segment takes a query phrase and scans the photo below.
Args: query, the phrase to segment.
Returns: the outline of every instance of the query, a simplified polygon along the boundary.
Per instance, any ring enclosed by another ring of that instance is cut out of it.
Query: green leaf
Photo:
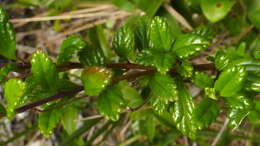
[[[210,22],[214,23],[219,21],[225,17],[231,9],[235,3],[235,1],[233,0],[201,0],[201,6],[203,13]]]
[[[204,89],[205,95],[205,96],[212,99],[217,100],[216,92],[215,88],[211,88],[207,87]]]
[[[149,47],[154,50],[161,51],[170,51],[174,40],[170,30],[167,22],[166,19],[156,16],[152,21],[148,29]]]
[[[165,1],[161,0],[157,0],[153,1],[147,0],[133,0],[134,3],[142,10],[150,17],[153,17],[155,15],[159,8],[162,4]]]
[[[2,55],[9,59],[15,59],[16,57],[16,37],[15,32],[12,25],[9,21],[8,15],[7,14],[4,10],[3,8],[0,8],[0,42],[0,55]]]
[[[256,59],[260,59],[260,38],[258,37],[251,43],[250,48],[251,51],[252,49],[252,53],[255,58]]]
[[[193,67],[189,62],[184,60],[184,61],[181,62],[181,65],[178,65],[177,68],[177,72],[182,76],[186,78],[190,78],[193,74]]]
[[[54,65],[52,61],[46,54],[41,51],[37,51],[32,55],[31,64],[31,70],[33,77],[33,79],[32,79],[35,84],[39,85],[46,91],[51,93],[55,93],[57,91],[58,87],[58,73],[55,64]]]
[[[208,98],[203,98],[200,102],[200,103],[196,105],[192,116],[192,120],[198,128],[199,129],[207,128],[211,123],[215,121],[220,111],[220,107],[216,101]]]
[[[178,57],[182,59],[188,59],[194,56],[195,56],[200,53],[200,52],[208,47],[209,43],[207,39],[203,37],[196,34],[185,34],[178,37],[177,38],[173,46],[173,51],[175,51]]]
[[[248,4],[247,7],[247,12],[249,20],[259,29],[260,29],[260,14],[259,16],[260,10],[260,4],[259,0],[250,0],[252,1],[248,1],[247,4]]]
[[[124,101],[122,97],[122,94],[120,90],[117,86],[112,86],[114,87],[110,87],[103,91],[97,99],[97,107],[100,113],[108,119],[112,120],[113,121],[117,121],[119,118],[122,107],[124,103]]]
[[[8,75],[9,71],[10,73],[11,71],[16,69],[16,63],[10,62],[12,63],[9,63],[4,66],[0,68],[0,83],[2,83],[7,75]]]
[[[249,121],[253,123],[254,124],[258,124],[260,119],[260,113],[256,111],[251,111],[248,116]]]
[[[209,75],[208,75],[202,72],[195,72],[194,76],[193,76],[192,80],[195,85],[200,88],[213,87],[214,83],[213,77],[212,79]]]
[[[83,65],[88,67],[93,66],[104,66],[105,64],[105,57],[103,53],[100,49],[97,49],[92,46],[91,48],[91,46],[85,49],[83,49],[78,53],[79,55],[79,59],[81,64],[83,64]]]
[[[90,96],[98,96],[106,87],[106,86],[110,84],[113,74],[114,73],[110,70],[106,68],[100,67],[90,67],[83,70],[81,75],[81,79],[84,85],[85,93]]]
[[[136,47],[140,50],[144,49],[149,48],[149,39],[147,35],[149,26],[151,20],[147,17],[143,16],[139,16],[138,18],[133,18],[132,22],[133,20],[135,23],[135,27],[134,25],[135,31],[134,31],[135,33]]]
[[[68,106],[63,109],[63,113],[61,119],[63,127],[69,135],[73,133],[76,129],[77,127],[77,123],[78,111],[75,107],[69,106]]]
[[[113,48],[115,51],[119,56],[129,60],[134,61],[135,59],[135,38],[134,33],[131,28],[127,27],[123,27],[119,29],[114,36],[112,44]]]
[[[215,34],[213,30],[208,27],[204,26],[200,27],[198,27],[194,29],[191,33],[194,34],[201,36],[209,40],[213,39],[214,34]]]
[[[122,81],[117,84],[117,85],[120,89],[124,100],[125,100],[126,105],[130,107],[131,108],[136,108],[140,106],[141,104],[142,106],[143,100],[141,96],[137,90],[129,85],[127,81]]]
[[[214,88],[218,91],[219,91],[221,96],[225,97],[229,97],[233,96],[238,92],[239,92],[242,87],[247,74],[245,71],[245,68],[241,66],[237,66],[233,65],[229,67],[222,72],[219,77],[215,83]]]
[[[164,112],[166,110],[167,106],[169,103],[174,101],[178,99],[177,98],[178,94],[176,84],[173,78],[172,78],[168,75],[164,75],[157,73],[152,77],[152,78],[149,83],[149,87],[151,90],[151,100],[150,100],[154,109],[160,113]]]
[[[224,98],[228,101],[226,103],[228,104],[230,108],[230,113],[229,111],[228,118],[230,119],[229,126],[230,128],[234,129],[238,128],[238,127],[246,116],[247,116],[252,108],[252,102],[250,98],[246,97],[247,96],[243,94],[239,94],[229,98]]]
[[[152,141],[154,139],[156,131],[156,123],[155,119],[153,115],[148,115],[150,116],[144,116],[146,117],[145,120],[140,120],[139,123],[140,130],[142,134],[147,136],[150,141]],[[140,115],[143,116],[145,115]]]
[[[192,119],[192,115],[194,110],[194,104],[192,100],[192,98],[188,90],[183,83],[182,84],[180,80],[177,80],[178,99],[174,104],[172,111],[171,111],[173,115],[173,119],[176,125],[177,129],[181,131],[183,135],[187,136],[191,138],[195,138],[197,129],[196,124],[195,126]]]
[[[52,109],[53,105],[51,105],[44,109],[47,110],[41,113],[40,114],[38,120],[38,125],[41,132],[45,137],[49,137],[52,134],[53,130],[57,125],[60,121],[63,115],[62,109],[56,108]]]
[[[230,62],[230,59],[228,55],[223,51],[218,51],[215,56],[214,62],[215,66],[218,70],[222,70],[227,67]]]
[[[15,108],[16,108],[22,104],[23,102],[22,96],[23,97],[26,86],[26,84],[19,79],[9,79],[4,86],[4,97],[7,103],[7,114],[8,118],[13,118],[15,112]]]
[[[65,64],[70,61],[71,57],[72,59],[73,54],[77,54],[75,53],[80,50],[86,46],[86,42],[83,39],[83,38],[77,35],[72,35],[70,36],[63,41],[61,45],[59,55],[57,59],[57,64],[60,65]]]
[[[170,53],[162,52],[158,51],[149,49],[145,49],[140,52],[139,53],[137,57],[137,62],[143,65],[147,66],[151,66],[156,68],[159,72],[164,74],[165,73],[169,71],[171,67],[175,64],[176,60],[175,58],[176,58],[174,54],[169,52]]]

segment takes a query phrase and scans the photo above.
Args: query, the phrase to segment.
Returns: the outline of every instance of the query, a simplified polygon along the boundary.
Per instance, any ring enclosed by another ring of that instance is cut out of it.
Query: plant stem
[[[216,146],[218,142],[223,134],[225,130],[226,129],[229,122],[229,118],[226,118],[226,119],[222,127],[217,135],[213,141],[211,145],[212,146]]]

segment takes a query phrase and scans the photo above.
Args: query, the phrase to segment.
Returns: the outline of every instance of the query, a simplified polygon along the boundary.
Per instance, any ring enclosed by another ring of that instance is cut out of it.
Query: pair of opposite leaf
[[[182,60],[183,59],[188,59],[196,55],[203,50],[209,45],[209,41],[198,33],[194,33],[186,34],[180,36],[175,39],[172,34],[168,25],[166,19],[157,16],[151,20],[147,20],[147,18],[141,18],[136,25],[136,27],[130,28],[127,25],[118,30],[115,35],[113,41],[113,48],[119,56],[129,61],[134,62],[147,66],[151,66],[156,68],[160,72],[164,74],[175,64],[177,57]],[[149,23],[145,25],[142,23]],[[141,29],[137,27],[143,27]]]

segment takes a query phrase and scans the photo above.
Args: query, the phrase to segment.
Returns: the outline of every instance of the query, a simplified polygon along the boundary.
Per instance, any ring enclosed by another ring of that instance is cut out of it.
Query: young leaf
[[[204,27],[199,27],[193,30],[191,33],[194,34],[201,36],[209,40],[211,40],[213,38],[214,32],[213,30],[208,27],[202,26]]]
[[[195,138],[197,129],[196,124],[195,126],[192,119],[192,115],[194,111],[194,104],[192,100],[192,98],[189,92],[183,83],[182,84],[180,80],[177,80],[178,99],[179,100],[175,101],[172,111],[171,111],[173,115],[173,119],[176,125],[177,129],[181,131],[183,135],[187,136],[191,138]]]
[[[220,110],[220,107],[216,101],[208,98],[203,98],[200,102],[200,103],[196,105],[194,111],[192,115],[192,122],[193,120],[195,124],[201,131],[201,129],[206,128],[213,122],[214,122],[218,115]]]
[[[214,85],[214,81],[211,77],[204,73],[200,72],[195,72],[194,76],[193,76],[192,80],[195,85],[200,88],[212,87]]]
[[[62,109],[57,108],[53,109],[50,109],[54,106],[51,105],[44,109],[47,110],[41,113],[40,114],[38,120],[38,125],[41,132],[45,137],[49,137],[52,134],[53,130],[57,125],[61,119],[62,117]]]
[[[33,79],[32,79],[35,84],[39,85],[45,90],[51,93],[53,93],[57,91],[58,87],[58,73],[55,64],[54,65],[52,61],[46,54],[41,51],[37,51],[32,55],[31,64],[31,71],[33,75]]]
[[[57,59],[57,63],[58,65],[65,64],[72,58],[72,55],[86,46],[86,42],[81,37],[77,35],[72,35],[70,36],[63,41],[61,47],[60,46],[60,51],[59,55]]]
[[[203,13],[210,22],[214,23],[221,20],[222,19],[226,16],[231,9],[235,2],[234,0],[201,0],[201,6]]]
[[[189,62],[184,60],[184,61],[181,62],[181,65],[178,65],[177,68],[177,72],[182,76],[186,78],[188,78],[192,76],[193,74],[193,67]]]
[[[156,68],[159,72],[164,74],[169,71],[170,68],[175,64],[176,58],[174,54],[169,52],[169,53],[157,51],[150,49],[144,49],[138,54],[137,58],[137,62],[143,65],[148,66],[152,66]]]
[[[113,39],[113,44],[112,42],[113,48],[119,56],[129,60],[134,61],[135,55],[135,38],[134,33],[131,28],[127,27],[123,27],[117,31]]]
[[[252,102],[250,98],[246,97],[247,96],[243,94],[239,94],[229,98],[224,98],[227,100],[227,104],[228,104],[230,108],[230,113],[229,111],[228,118],[230,119],[229,126],[230,128],[235,129],[240,125],[243,120],[249,113],[252,108]]]
[[[152,78],[149,83],[149,87],[151,90],[151,98],[152,106],[154,106],[155,110],[161,113],[164,111],[169,103],[174,101],[177,100],[178,93],[177,90],[176,84],[173,78],[172,78],[168,75],[164,75],[157,73],[152,77]]]
[[[22,97],[23,97],[26,85],[26,84],[19,79],[9,79],[4,86],[4,97],[7,102],[7,116],[10,118],[12,118],[15,112],[15,108],[19,106],[23,103],[23,101]]]
[[[182,59],[188,59],[196,55],[200,52],[208,47],[209,43],[207,39],[201,36],[194,34],[185,34],[178,37],[177,38],[173,46],[173,51],[175,51],[178,57]]]
[[[117,121],[119,118],[121,109],[123,104],[124,104],[124,100],[123,100],[121,91],[120,90],[117,86],[113,86],[108,88],[101,93],[97,99],[97,107],[100,113],[106,117],[106,118],[111,120],[113,121]]]
[[[214,88],[218,91],[219,91],[221,96],[225,97],[229,97],[233,96],[243,87],[243,83],[245,79],[247,74],[244,67],[240,66],[238,66],[232,65],[222,72],[219,77],[215,83]]]
[[[216,92],[215,88],[206,87],[204,90],[205,94],[205,96],[212,99],[217,100]]]
[[[90,96],[98,96],[106,87],[111,81],[113,73],[111,70],[101,67],[90,67],[83,70],[81,75],[81,79],[84,85],[85,93]]]
[[[139,17],[141,18],[137,18],[132,21],[135,21],[136,22],[135,27],[135,33],[136,47],[140,50],[144,49],[149,48],[149,39],[147,35],[148,31],[148,28],[150,23],[150,19],[147,17]]]
[[[15,59],[16,57],[16,36],[13,28],[11,22],[10,24],[9,19],[7,14],[4,10],[3,8],[0,8],[0,42],[0,55],[2,55],[9,59]]]
[[[105,57],[103,53],[100,49],[97,49],[93,47],[88,47],[87,49],[83,49],[77,54],[79,54],[79,58],[80,64],[81,62],[84,66],[88,67],[95,66],[103,66],[105,63]]]
[[[149,47],[153,49],[153,50],[162,51],[170,51],[172,44],[174,40],[168,25],[166,19],[156,16],[152,21],[148,29]]]
[[[130,107],[131,108],[136,108],[140,106],[143,102],[143,100],[141,96],[136,89],[130,86],[127,81],[122,81],[117,84],[117,85],[120,89],[124,100],[125,100],[126,105]]]

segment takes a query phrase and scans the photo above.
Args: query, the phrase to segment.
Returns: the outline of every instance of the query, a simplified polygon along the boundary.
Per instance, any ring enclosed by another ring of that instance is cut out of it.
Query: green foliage
[[[13,28],[11,22],[10,24],[9,19],[7,14],[4,10],[3,8],[0,8],[0,42],[0,55],[2,55],[6,57],[7,58],[11,59],[15,59],[16,57],[16,36]]]
[[[260,2],[257,0],[253,0],[249,2],[247,2],[248,7],[247,9],[248,13],[248,17],[253,24],[259,29],[260,29],[260,15],[259,17],[260,9]]]
[[[16,66],[15,68],[15,63],[11,63],[13,62],[9,63],[4,66],[0,69],[0,82],[1,84],[4,80],[4,79],[8,74],[10,72],[14,70],[15,70]]]
[[[225,97],[229,97],[233,96],[238,92],[240,91],[244,84],[243,84],[247,74],[245,71],[245,68],[241,66],[237,66],[233,65],[229,67],[221,73],[218,79],[215,83],[214,88],[218,91],[219,91],[221,96]]]
[[[90,67],[83,70],[81,75],[81,79],[84,85],[85,93],[90,96],[98,96],[106,87],[111,81],[111,80],[113,73],[111,70],[105,68],[99,67]]]
[[[87,67],[94,66],[101,66],[105,65],[105,57],[103,53],[100,49],[97,49],[93,47],[90,46],[86,48],[81,50],[78,54],[79,56],[80,63]]]
[[[12,119],[15,113],[15,108],[16,108],[22,104],[23,104],[24,100],[22,97],[23,97],[25,91],[26,85],[25,83],[18,79],[11,79],[7,81],[4,86],[4,96],[6,101],[8,105],[7,106],[7,116]],[[15,88],[15,93],[14,91]]]
[[[201,129],[206,128],[213,122],[214,122],[218,115],[220,110],[220,107],[216,101],[208,98],[203,98],[200,102],[200,103],[195,106],[195,108],[194,112],[192,116],[192,122],[193,120],[195,124],[198,129]]]
[[[152,106],[154,106],[154,109],[160,113],[164,112],[167,108],[167,107],[170,103],[171,102],[175,102],[173,101],[177,100],[178,95],[176,83],[175,83],[174,79],[167,75],[156,73],[149,82],[149,87],[151,90],[150,101],[151,99]]]
[[[190,78],[193,74],[193,70],[194,70],[193,66],[187,61],[184,60],[181,64],[182,65],[177,66],[177,69],[176,69],[178,73],[182,76],[186,78]]]
[[[209,21],[214,23],[219,21],[225,17],[231,9],[235,2],[234,0],[201,0],[201,7],[204,14]]]
[[[58,57],[57,59],[57,63],[58,65],[65,64],[70,61],[70,58],[71,60],[73,54],[77,54],[75,53],[77,52],[85,47],[86,45],[85,41],[79,36],[75,35],[72,35],[70,36],[62,42],[62,44],[60,48],[60,52]]]
[[[194,76],[193,77],[193,82],[197,87],[201,88],[212,87],[214,85],[214,81],[211,77],[204,73],[200,72],[195,72]]]

